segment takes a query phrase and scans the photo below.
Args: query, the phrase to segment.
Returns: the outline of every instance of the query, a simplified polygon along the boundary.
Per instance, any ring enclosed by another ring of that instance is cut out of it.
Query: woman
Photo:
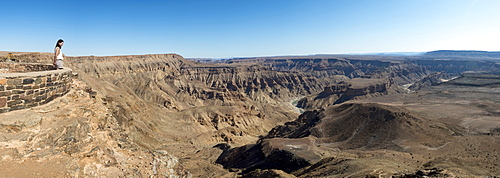
[[[61,49],[64,44],[64,41],[61,39],[59,39],[56,44],[55,48],[54,52],[55,51],[54,61],[53,65],[58,69],[62,69],[63,67],[63,58],[64,60],[63,54]]]

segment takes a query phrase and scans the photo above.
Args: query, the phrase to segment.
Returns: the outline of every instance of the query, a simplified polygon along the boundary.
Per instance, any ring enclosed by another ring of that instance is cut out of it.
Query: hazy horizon
[[[322,0],[300,1],[229,1],[152,1],[75,1],[67,2],[13,1],[3,2],[4,8],[0,13],[6,27],[0,30],[0,51],[43,52],[51,52],[58,38],[63,38],[66,42],[62,52],[69,56],[101,56],[176,53],[188,58],[225,58],[259,56],[306,55],[323,54],[355,54],[409,52],[425,52],[439,50],[467,50],[500,51],[500,24],[496,23],[500,20],[500,1],[487,0],[393,1],[330,1]]]

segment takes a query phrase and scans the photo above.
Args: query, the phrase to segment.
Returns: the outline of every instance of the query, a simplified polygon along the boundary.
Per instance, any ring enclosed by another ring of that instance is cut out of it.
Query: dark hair
[[[60,42],[64,42],[64,40],[63,39],[59,39],[56,43],[56,46],[54,47],[59,47],[61,50],[62,46],[59,45]]]

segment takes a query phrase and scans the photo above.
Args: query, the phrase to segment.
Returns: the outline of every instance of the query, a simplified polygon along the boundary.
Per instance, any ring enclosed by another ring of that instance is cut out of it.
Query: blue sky
[[[496,0],[331,0],[199,0],[158,1],[153,0],[133,1],[122,0],[110,1],[73,0],[59,1],[12,1],[2,2],[0,13],[0,51],[52,52],[57,39],[62,38],[66,41],[62,51],[69,56],[93,55],[97,56],[141,54],[176,53],[188,57],[226,58],[233,57],[292,55],[390,52],[418,52],[449,49],[456,50],[477,50],[500,51],[500,1]]]

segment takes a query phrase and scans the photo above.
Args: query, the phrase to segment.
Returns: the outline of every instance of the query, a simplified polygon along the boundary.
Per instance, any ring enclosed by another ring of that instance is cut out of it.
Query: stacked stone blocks
[[[10,73],[27,72],[46,71],[55,69],[55,67],[51,65],[42,64],[32,63],[26,63],[6,62],[0,62],[0,73]]]
[[[29,108],[41,105],[51,101],[56,98],[66,94],[70,89],[72,73],[71,69],[66,68],[61,70],[52,70],[36,72],[18,73],[8,73],[0,74],[0,113],[3,113],[15,110]]]

